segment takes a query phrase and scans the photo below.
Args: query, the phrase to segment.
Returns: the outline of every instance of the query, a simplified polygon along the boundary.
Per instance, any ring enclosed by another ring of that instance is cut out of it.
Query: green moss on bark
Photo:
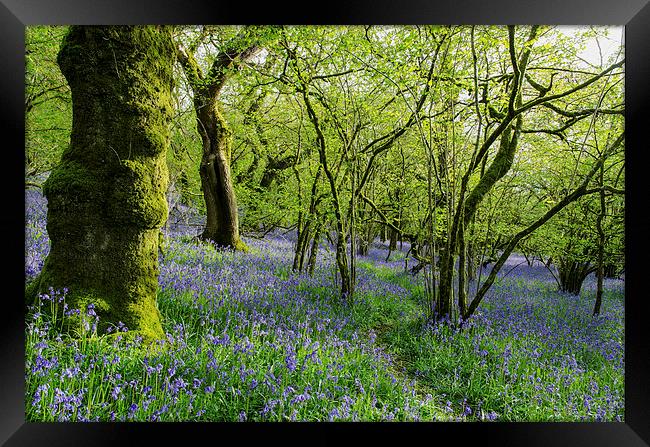
[[[58,290],[66,286],[70,291],[66,300],[69,307],[83,310],[92,302],[100,319],[100,329],[121,322],[148,341],[165,338],[157,305],[159,230],[167,219],[168,210],[165,194],[168,184],[168,173],[165,159],[172,108],[171,94],[174,51],[169,28],[152,26],[73,26],[65,39],[58,57],[59,64],[70,85],[73,99],[73,126],[70,146],[63,154],[61,164],[52,172],[43,189],[48,201],[48,219],[47,228],[51,243],[51,249],[41,274],[27,289],[28,299],[53,287]]]
[[[238,239],[235,243],[233,248],[237,251],[241,251],[247,253],[250,251],[249,247],[240,239]]]
[[[159,193],[167,190],[168,182],[168,173],[165,159],[157,158],[158,159],[134,160],[125,160],[114,172],[114,180],[109,202],[109,216],[117,223],[151,229],[160,228],[167,219],[168,211],[168,205],[165,195]]]

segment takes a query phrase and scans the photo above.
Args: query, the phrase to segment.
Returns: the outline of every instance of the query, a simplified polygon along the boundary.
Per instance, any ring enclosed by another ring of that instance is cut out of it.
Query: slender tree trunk
[[[294,252],[294,257],[292,267],[292,271],[300,271],[300,257],[301,239],[303,231],[304,221],[305,220],[303,211],[302,210],[302,204],[303,200],[302,193],[302,189],[300,172],[295,165],[292,168],[295,177],[297,182],[297,190],[298,212],[296,229],[297,235],[296,246]]]
[[[356,283],[356,260],[357,252],[356,248],[357,238],[356,224],[357,218],[357,206],[356,194],[352,193],[349,204],[350,208],[350,215],[349,230],[350,244],[349,263],[350,289],[349,293],[351,297],[353,296]],[[351,191],[356,191],[356,160],[354,157],[354,150],[352,156],[352,167],[350,175],[351,183]]]
[[[299,212],[298,216],[297,229],[297,237],[292,266],[292,271],[300,271],[300,264],[299,266],[301,243],[303,235],[303,221],[302,212]]]
[[[341,204],[335,178],[329,167],[327,156],[325,137],[320,126],[318,117],[313,108],[305,86],[301,91],[308,112],[309,118],[312,123],[317,135],[317,139],[320,163],[328,181],[332,198],[332,204],[334,209],[336,238],[335,244],[336,250],[336,262],[341,281],[341,297],[349,303],[353,300],[352,294],[353,290],[351,282],[346,246],[346,234],[343,214],[341,208]]]
[[[440,282],[437,294],[436,319],[451,318],[451,314],[453,306],[453,300],[454,296],[453,289],[453,276],[456,258],[452,251],[451,247],[447,244],[444,250],[441,250],[440,255]]]
[[[431,142],[432,136],[430,129],[429,141],[425,140],[427,151],[427,186],[428,212],[430,216],[430,220],[427,228],[428,232],[427,237],[427,249],[430,261],[428,272],[425,265],[425,289],[428,296],[428,317],[434,319],[437,311],[438,297],[436,283],[436,257],[437,253],[436,246],[436,225],[435,192],[433,184],[433,175],[435,174],[437,180],[439,180],[438,173],[434,163],[435,159]]]
[[[320,244],[322,225],[318,225],[313,238],[309,257],[308,262],[308,272],[310,276],[313,276],[317,259],[318,249]]]
[[[370,222],[366,222],[366,223],[358,232],[356,239],[356,254],[359,256],[363,256],[367,255],[369,246],[369,242],[372,237],[372,225]],[[363,206],[359,207],[358,211],[358,215],[361,220],[365,219],[367,221],[366,217],[368,213],[367,204],[363,201]]]
[[[58,56],[58,63],[71,88],[73,103],[73,126],[70,145],[63,153],[61,162],[46,181],[43,191],[48,201],[48,231],[51,242],[51,250],[32,292],[44,292],[50,287],[68,288],[67,305],[85,312],[87,305],[93,304],[99,318],[99,329],[121,322],[148,341],[165,338],[156,301],[158,281],[158,254],[160,230],[167,218],[168,208],[165,193],[169,182],[165,156],[169,142],[169,126],[173,107],[172,99],[174,51],[170,28],[154,26],[72,26],[64,40]]]
[[[470,176],[482,160],[489,146],[486,141],[480,149],[477,144],[469,167],[462,178],[460,188],[453,213],[453,219],[449,230],[446,248],[442,255],[440,289],[441,317],[450,316],[453,309],[453,281],[457,251],[462,248],[461,261],[459,268],[460,277],[459,281],[464,289],[466,270],[465,262],[464,230],[469,224],[480,203],[496,182],[502,178],[511,168],[518,143],[518,139],[522,124],[522,116],[518,115],[514,126],[511,122],[514,115],[514,106],[520,107],[522,103],[521,93],[520,89],[531,48],[524,49],[517,63],[514,45],[514,27],[509,27],[509,34],[510,40],[509,47],[515,75],[509,94],[508,113],[499,126],[499,131],[492,132],[490,144],[500,137],[500,146],[490,166],[473,189],[468,190]],[[459,303],[465,303],[466,297],[465,290],[458,290]],[[529,37],[529,41],[533,40],[538,28],[534,26]],[[466,319],[467,312],[461,310],[461,316]]]
[[[341,282],[341,295],[345,300],[349,302],[353,299],[352,294],[352,290],[351,277],[348,264],[345,237],[345,233],[341,222],[337,222],[336,233],[337,237],[336,242],[336,261],[340,276]]]
[[[459,276],[458,289],[458,306],[461,317],[466,314],[467,306],[467,291],[466,287],[467,279],[467,269],[466,265],[467,261],[467,251],[465,237],[465,226],[463,222],[461,222],[459,228],[458,240],[459,250],[459,261],[458,272]]]
[[[466,272],[468,281],[472,281],[476,279],[476,261],[475,244],[470,240],[465,243],[467,244],[466,251],[467,255],[466,266]],[[472,235],[473,233],[474,227],[472,224]],[[469,237],[472,238],[472,236]]]
[[[294,270],[302,273],[304,266],[304,262],[307,250],[308,245],[311,238],[311,230],[310,226],[304,228],[301,234],[301,238],[299,247],[297,253],[297,261]]]
[[[319,167],[312,183],[309,209],[305,216],[302,212],[299,214],[298,231],[298,238],[294,255],[293,266],[293,271],[303,271],[304,259],[309,242],[312,237],[316,219],[317,209],[320,200],[317,196],[319,179],[322,172],[322,167]]]
[[[530,225],[513,236],[505,243],[501,254],[492,268],[487,278],[475,295],[470,303],[466,315],[462,317],[467,320],[476,310],[495,280],[498,273],[505,263],[507,259],[519,242],[545,223],[560,211],[584,195],[590,194],[594,192],[593,190],[588,190],[587,186],[597,171],[604,162],[607,154],[617,148],[624,140],[624,133],[621,133],[608,149],[598,162],[595,168],[590,171],[579,186],[573,191],[556,204],[543,215]]]
[[[310,223],[311,222],[307,221],[301,230],[296,244],[292,269],[297,272],[302,272],[304,263],[304,258],[307,246],[311,237],[310,227]]]
[[[297,264],[295,270],[301,272],[306,268],[305,261],[309,245],[312,238],[316,236],[314,233],[314,229],[315,223],[310,220],[307,224],[307,226],[302,230],[299,250],[297,253]]]
[[[599,238],[598,239],[597,270],[597,286],[595,302],[593,312],[594,316],[599,315],[602,302],[604,269],[605,234],[602,223],[606,213],[605,192],[603,188],[604,180],[604,167],[602,164],[599,171],[599,185],[601,189],[599,195],[600,212],[599,213],[596,220],[596,225]]]

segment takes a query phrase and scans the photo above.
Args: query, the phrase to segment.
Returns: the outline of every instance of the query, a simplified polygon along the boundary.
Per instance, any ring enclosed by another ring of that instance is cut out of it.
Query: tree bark
[[[194,104],[197,120],[197,128],[202,140],[203,154],[199,173],[206,206],[207,222],[201,238],[212,242],[217,245],[248,252],[248,246],[240,239],[237,203],[230,166],[232,134],[219,108],[218,100],[221,92],[231,73],[230,69],[252,58],[259,50],[257,43],[265,31],[254,28],[245,29],[228,43],[223,51],[218,54],[208,71],[203,73],[192,53],[178,47],[176,53],[194,94]],[[249,32],[256,33],[253,39],[256,42],[251,44]],[[196,46],[191,49],[196,51]]]
[[[87,305],[93,304],[99,318],[99,329],[121,322],[134,334],[139,334],[148,341],[164,338],[156,298],[158,279],[158,253],[160,229],[169,215],[165,193],[169,182],[165,156],[169,142],[169,125],[173,109],[172,97],[174,51],[170,28],[155,26],[72,26],[60,49],[58,63],[71,88],[73,103],[73,125],[70,144],[63,154],[61,162],[53,171],[42,188],[48,201],[48,232],[52,246],[42,272],[30,289],[32,297],[51,288],[68,288],[67,305],[85,312]]]
[[[625,134],[621,133],[599,160],[596,165],[586,176],[583,181],[578,187],[550,209],[542,216],[526,228],[513,236],[503,245],[503,251],[492,268],[486,280],[481,286],[470,303],[466,313],[462,318],[466,320],[475,312],[483,298],[494,282],[498,273],[505,263],[507,259],[520,241],[529,235],[545,223],[568,205],[581,197],[599,191],[603,188],[599,188],[595,190],[587,188],[588,184],[604,162],[607,155],[623,143]]]
[[[572,260],[563,260],[561,259],[558,266],[559,280],[560,285],[559,287],[560,291],[566,292],[578,296],[580,293],[583,282],[590,273],[594,272],[594,269],[589,262],[583,262]]]
[[[318,224],[313,238],[309,257],[308,262],[308,275],[313,276],[317,259],[318,251],[319,246],[321,237],[322,225]]]
[[[199,101],[202,106],[196,108],[197,118],[197,128],[203,142],[203,153],[199,173],[206,206],[206,225],[202,234],[201,238],[212,242],[218,246],[228,247],[238,250],[247,251],[247,247],[240,239],[237,202],[232,180],[230,164],[232,133],[219,110],[217,103],[209,98],[198,96],[195,100],[195,105]]]
[[[371,237],[369,231],[367,230],[366,234],[360,234],[357,240],[357,255],[362,256],[367,256],[369,249],[370,244],[369,241]]]
[[[350,274],[346,245],[346,234],[336,181],[332,172],[329,167],[326,148],[326,141],[321,128],[318,117],[314,110],[308,95],[306,87],[301,79],[302,85],[300,90],[310,119],[316,132],[320,163],[328,181],[332,198],[332,203],[334,210],[336,226],[335,225],[336,237],[335,246],[336,262],[341,281],[341,297],[346,303],[351,303],[353,299],[352,295],[353,291],[352,278]],[[295,55],[292,56],[295,61]]]
[[[451,227],[445,251],[441,252],[441,272],[439,292],[440,308],[439,316],[443,318],[450,316],[453,309],[453,280],[457,253],[461,248],[460,283],[464,288],[466,277],[464,228],[467,227],[483,199],[496,183],[507,174],[513,163],[523,120],[521,113],[516,113],[515,106],[519,111],[522,106],[521,88],[531,50],[531,43],[537,34],[538,26],[532,26],[527,42],[518,59],[514,45],[515,35],[515,26],[508,26],[509,50],[514,73],[512,86],[509,93],[507,113],[498,126],[480,147],[476,147],[469,167],[463,176]],[[484,160],[491,145],[500,136],[500,145],[494,158],[473,189],[468,192],[469,180],[472,173]],[[466,302],[465,291],[459,290],[459,305]],[[467,310],[461,310],[461,316],[472,313]],[[515,123],[511,122],[516,118]]]
[[[603,289],[603,281],[605,273],[604,257],[605,245],[605,234],[602,223],[606,213],[605,192],[603,188],[604,178],[604,168],[602,165],[599,172],[599,181],[601,188],[599,196],[600,211],[597,217],[596,224],[599,237],[598,242],[597,269],[597,286],[595,302],[593,312],[594,316],[599,315],[602,303]]]
[[[606,263],[604,266],[604,277],[607,278],[619,278],[620,276],[620,269],[616,264],[612,263]]]
[[[391,229],[389,235],[390,238],[389,243],[389,251],[393,251],[397,250],[397,243],[399,235],[397,231],[393,229]],[[393,223],[397,226],[399,223],[397,218],[393,219]]]
[[[309,242],[312,237],[314,227],[319,227],[317,212],[317,208],[321,200],[321,196],[317,196],[319,179],[323,168],[319,166],[312,184],[309,209],[305,216],[299,212],[298,230],[298,236],[295,249],[292,269],[299,272],[303,272],[304,260]]]

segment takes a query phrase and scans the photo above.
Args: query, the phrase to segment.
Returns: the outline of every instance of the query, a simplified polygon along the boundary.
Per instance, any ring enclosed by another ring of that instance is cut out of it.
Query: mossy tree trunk
[[[395,251],[397,248],[397,243],[399,235],[397,231],[393,229],[390,229],[389,236],[389,251]],[[397,226],[399,225],[399,221],[396,219],[394,219],[393,222],[394,225]]]
[[[603,154],[595,166],[584,178],[581,184],[574,190],[552,207],[542,216],[526,228],[520,231],[509,239],[503,246],[502,252],[486,279],[481,286],[470,303],[464,319],[469,318],[476,310],[495,280],[498,273],[519,242],[528,236],[562,210],[567,206],[585,195],[600,191],[601,188],[592,189],[588,189],[589,184],[596,173],[605,161],[608,155],[610,154],[623,143],[625,134],[622,132]]]
[[[452,318],[456,256],[460,254],[459,277],[459,289],[458,293],[460,315],[464,320],[472,314],[467,305],[467,299],[465,287],[466,279],[466,251],[465,230],[469,225],[480,204],[496,183],[510,171],[517,148],[523,121],[521,113],[515,114],[515,108],[521,109],[522,101],[521,87],[531,50],[531,44],[537,35],[538,27],[532,26],[526,46],[517,59],[514,45],[514,26],[509,26],[509,47],[514,74],[513,82],[509,89],[509,99],[507,111],[497,128],[481,145],[476,146],[469,165],[462,178],[446,248],[441,254],[440,269],[439,304],[437,317]],[[480,165],[491,145],[499,137],[500,145],[492,161],[475,186],[470,190],[470,176]]]
[[[232,179],[230,164],[232,133],[218,108],[216,101],[198,94],[195,99],[198,126],[198,130],[203,144],[202,159],[199,172],[203,194],[206,206],[206,224],[201,238],[212,242],[217,245],[244,251],[248,250],[240,238],[237,202]]]
[[[165,157],[169,139],[169,124],[171,120],[174,52],[170,28],[154,26],[72,26],[62,44],[58,57],[58,63],[71,88],[73,105],[73,122],[70,145],[63,153],[61,161],[48,178],[43,189],[48,202],[47,229],[51,243],[51,249],[40,275],[30,288],[32,296],[50,288],[68,288],[67,305],[84,311],[87,304],[93,303],[102,329],[111,324],[123,323],[135,334],[141,334],[146,340],[163,339],[164,335],[156,302],[158,279],[158,252],[160,229],[169,215],[165,194],[168,183],[168,174]]]
[[[362,256],[367,256],[369,250],[369,246],[370,246],[368,233],[364,234],[362,234],[364,233],[360,234],[357,240],[357,255]]]
[[[217,56],[207,71],[203,71],[194,56],[202,40],[209,32],[204,28],[199,37],[186,49],[180,46],[176,48],[178,59],[194,94],[194,105],[197,121],[197,129],[201,137],[203,150],[200,172],[201,183],[206,206],[207,222],[201,237],[220,246],[225,246],[237,250],[248,251],[247,247],[240,238],[237,203],[230,166],[231,156],[232,133],[220,110],[219,99],[223,88],[235,69],[256,56],[261,49],[261,45],[273,38],[273,27],[263,27],[247,26],[239,34],[225,44],[224,48]]]
[[[320,163],[328,181],[330,190],[335,217],[335,229],[336,237],[335,246],[336,262],[341,281],[341,296],[345,303],[350,303],[354,300],[352,294],[354,290],[346,246],[346,231],[341,204],[335,178],[329,166],[327,154],[327,149],[326,140],[320,125],[318,117],[309,98],[308,91],[303,79],[299,78],[301,83],[299,90],[302,95],[305,106],[306,106],[309,118],[316,132]],[[295,59],[295,54],[290,55],[296,60]]]

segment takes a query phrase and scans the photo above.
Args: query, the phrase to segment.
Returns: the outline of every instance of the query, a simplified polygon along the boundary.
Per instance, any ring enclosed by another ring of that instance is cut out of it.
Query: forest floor
[[[494,420],[503,421],[621,421],[624,413],[624,280],[606,279],[602,315],[591,317],[595,291],[595,278],[587,278],[580,297],[560,293],[551,274],[540,264],[528,265],[521,256],[513,255],[467,328],[461,330],[427,322],[424,310],[426,306],[421,274],[414,276],[407,272],[414,262],[406,257],[407,243],[386,261],[387,246],[375,241],[367,255],[359,258],[355,302],[344,306],[339,298],[332,251],[323,244],[313,276],[291,272],[294,241],[291,235],[274,234],[261,239],[245,239],[252,251],[246,254],[218,250],[191,237],[197,227],[168,226],[168,245],[161,259],[158,301],[168,339],[163,350],[144,352],[136,339],[103,336],[90,329],[76,340],[61,333],[43,310],[63,295],[46,296],[27,316],[26,371],[26,417],[27,421],[89,420],[162,421],[286,421]],[[45,226],[45,202],[38,192],[30,191],[27,196],[25,277],[32,278],[39,272],[49,248]],[[93,313],[82,310],[92,324]]]

